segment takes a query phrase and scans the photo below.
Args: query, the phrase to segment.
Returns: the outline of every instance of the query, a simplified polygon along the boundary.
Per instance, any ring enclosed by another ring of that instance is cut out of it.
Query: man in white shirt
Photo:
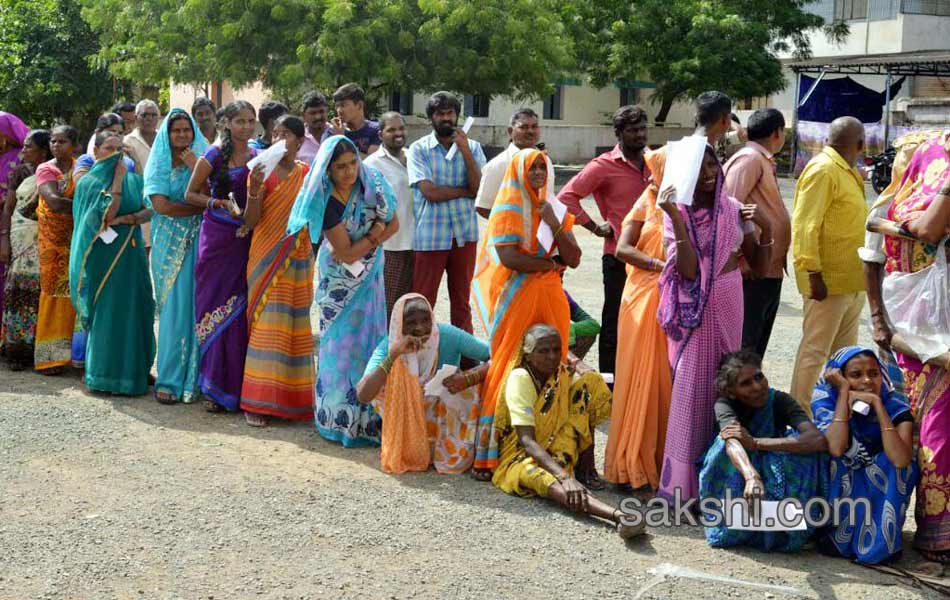
[[[415,226],[413,193],[409,185],[406,152],[406,127],[402,116],[397,112],[386,112],[379,119],[381,144],[377,150],[366,158],[365,164],[379,170],[393,189],[397,198],[396,215],[399,225],[397,232],[383,243],[385,256],[384,279],[388,320],[395,302],[402,296],[410,292],[413,280],[413,242]]]
[[[511,117],[508,133],[511,141],[506,150],[489,161],[482,170],[482,176],[476,199],[476,212],[482,217],[489,218],[491,210],[511,160],[519,150],[535,147],[540,139],[541,130],[537,113],[529,108],[520,108]],[[553,167],[549,162],[549,169],[547,181],[547,197],[553,196],[554,188],[554,176]]]

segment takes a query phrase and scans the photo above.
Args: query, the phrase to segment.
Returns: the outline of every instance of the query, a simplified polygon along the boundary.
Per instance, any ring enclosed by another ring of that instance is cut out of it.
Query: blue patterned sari
[[[866,515],[865,507],[861,504],[854,505],[855,526],[850,526],[846,517],[851,509],[846,506],[839,512],[843,518],[838,526],[823,531],[818,548],[828,553],[855,559],[858,563],[875,564],[888,560],[902,550],[902,531],[910,498],[918,479],[919,471],[915,461],[905,468],[897,468],[890,462],[883,448],[881,428],[873,409],[866,417],[853,412],[848,423],[851,439],[849,448],[843,456],[830,460],[830,474],[829,503],[841,498],[866,499],[870,506],[870,515]],[[812,409],[816,425],[823,433],[833,421],[838,395],[837,389],[822,378],[816,385],[812,398]],[[881,365],[884,378],[880,395],[889,416],[892,420],[902,414],[910,412],[910,407],[902,393],[895,392],[887,369]],[[834,354],[828,362],[826,367],[844,370],[845,364],[852,358],[860,354],[872,356],[880,363],[874,351],[857,346],[843,348]]]
[[[191,173],[187,166],[173,167],[169,132],[169,119],[179,113],[187,115],[184,110],[172,109],[159,128],[144,174],[145,200],[154,213],[151,222],[151,272],[155,288],[156,306],[159,317],[156,391],[169,392],[176,399],[186,403],[194,401],[199,395],[197,382],[200,357],[195,328],[195,266],[198,248],[196,243],[202,220],[202,214],[180,217],[165,216],[155,211],[151,199],[152,195],[164,195],[170,202],[183,204]],[[194,120],[189,117],[195,136],[190,148],[197,157],[203,155],[207,145]]]
[[[363,270],[357,276],[332,257],[329,243],[323,238],[318,255],[319,278],[315,300],[319,309],[320,334],[316,388],[315,420],[318,433],[327,440],[340,442],[345,448],[380,444],[381,418],[369,404],[359,404],[355,387],[363,373],[365,366],[379,342],[387,333],[383,271],[383,251],[380,245],[361,259]],[[292,210],[287,233],[294,236],[305,226],[309,226],[313,242],[320,240],[326,207],[331,198],[333,187],[328,171],[334,149],[338,143],[348,144],[359,158],[355,145],[343,136],[333,136],[322,143]],[[393,191],[378,171],[359,162],[359,178],[350,195],[341,220],[352,241],[365,236],[377,218],[389,223],[395,214],[396,199]]]
[[[764,500],[779,501],[786,498],[798,498],[803,506],[810,498],[822,496],[826,483],[825,456],[817,454],[804,455],[767,451],[747,451],[750,462],[761,477],[765,488]],[[699,497],[724,499],[727,489],[736,500],[742,498],[746,480],[735,467],[727,454],[725,441],[718,435],[705,455],[699,477]],[[767,532],[732,529],[720,526],[705,528],[707,542],[713,547],[751,546],[763,551],[797,552],[814,532],[810,527],[803,531]],[[778,431],[774,419],[775,391],[770,388],[766,405],[756,412],[747,428],[753,438],[780,438],[799,434],[786,428]]]

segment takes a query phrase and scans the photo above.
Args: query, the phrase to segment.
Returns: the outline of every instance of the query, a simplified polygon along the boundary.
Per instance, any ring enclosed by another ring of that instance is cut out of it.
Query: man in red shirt
[[[605,240],[602,259],[604,298],[599,345],[599,370],[603,373],[614,373],[617,338],[617,319],[626,276],[625,264],[614,256],[616,240],[620,233],[622,221],[649,183],[651,174],[643,158],[647,140],[647,115],[641,107],[631,105],[618,108],[612,119],[618,143],[612,150],[595,158],[564,186],[558,197],[576,217],[576,223]],[[588,195],[592,195],[602,217],[606,219],[606,223],[596,224],[581,206],[580,201]]]

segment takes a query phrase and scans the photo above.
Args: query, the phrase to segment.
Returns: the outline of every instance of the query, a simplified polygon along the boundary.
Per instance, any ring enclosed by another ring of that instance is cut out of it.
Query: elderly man
[[[830,124],[828,145],[805,166],[796,186],[792,218],[792,247],[798,289],[804,298],[803,331],[795,362],[791,387],[791,393],[809,414],[812,390],[829,356],[842,347],[857,343],[859,318],[866,299],[862,263],[857,250],[863,246],[867,209],[864,180],[854,165],[864,148],[864,128],[860,121],[852,117],[840,117]]]
[[[143,99],[135,106],[136,122],[136,128],[124,138],[124,145],[126,153],[132,158],[135,163],[136,173],[144,174],[146,164],[150,154],[151,147],[157,135],[157,130],[160,120],[160,112],[157,104],[153,100]],[[151,248],[149,223],[142,224],[142,232],[147,250]]]
[[[477,254],[478,230],[474,201],[480,183],[481,171],[486,161],[481,145],[468,137],[458,126],[461,103],[457,97],[441,90],[431,96],[425,110],[434,131],[411,144],[408,153],[408,167],[409,183],[413,190],[416,221],[413,247],[414,253],[413,291],[424,295],[434,308],[443,273],[447,272],[452,324],[470,333],[473,331],[471,306],[469,301]],[[448,154],[454,144],[458,149],[449,161]]]
[[[602,373],[614,373],[617,339],[617,322],[621,299],[626,279],[626,265],[613,255],[623,219],[649,184],[651,173],[644,159],[647,137],[647,115],[641,107],[632,105],[619,108],[613,115],[613,126],[618,143],[612,150],[595,158],[564,186],[558,197],[576,217],[576,222],[604,240],[602,262],[604,297],[599,344],[599,368]],[[591,194],[605,223],[597,224],[581,206],[581,200]]]
[[[393,307],[398,299],[411,291],[413,279],[413,240],[415,225],[413,193],[409,185],[406,151],[406,128],[404,118],[397,112],[386,112],[379,119],[381,143],[380,148],[366,159],[365,164],[379,170],[395,192],[397,199],[396,214],[399,225],[398,231],[383,243],[385,256],[384,275],[387,315],[387,320],[391,315]]]
[[[743,267],[744,314],[742,347],[753,350],[761,357],[765,355],[780,301],[786,258],[791,239],[790,217],[781,197],[773,155],[780,152],[785,142],[785,120],[781,111],[773,108],[758,109],[749,117],[747,130],[749,141],[725,165],[725,192],[745,204],[756,205],[769,221],[773,238],[772,262],[763,278],[758,277],[749,269]]]
[[[488,219],[496,197],[501,186],[508,167],[512,159],[519,150],[536,147],[540,138],[541,130],[537,113],[529,108],[520,108],[512,116],[507,130],[510,139],[510,143],[506,150],[489,161],[482,170],[481,182],[476,197],[475,205],[477,213],[482,217]],[[547,196],[553,195],[554,189],[554,174],[553,167],[549,164],[547,184]]]

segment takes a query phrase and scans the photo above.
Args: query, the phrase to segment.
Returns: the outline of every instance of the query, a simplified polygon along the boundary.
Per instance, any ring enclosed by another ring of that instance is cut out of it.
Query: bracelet
[[[896,431],[895,427],[891,426],[892,427],[888,427],[882,428],[882,432],[887,431]]]
[[[557,238],[563,231],[563,225],[562,225],[557,228],[557,229],[553,234],[552,238]]]
[[[678,245],[683,244],[688,242],[688,240],[684,240],[675,240],[675,243]]]
[[[764,243],[758,243],[759,247],[769,247],[774,245],[774,238],[772,239],[770,239],[769,242],[762,244]]]
[[[847,418],[833,418],[832,422],[846,423],[850,420]]]
[[[212,210],[214,209],[214,199],[211,197],[208,198],[207,206],[207,210],[211,211]]]
[[[396,359],[390,355],[387,354],[386,358],[380,363],[379,367],[384,373],[389,374],[394,364]]]

